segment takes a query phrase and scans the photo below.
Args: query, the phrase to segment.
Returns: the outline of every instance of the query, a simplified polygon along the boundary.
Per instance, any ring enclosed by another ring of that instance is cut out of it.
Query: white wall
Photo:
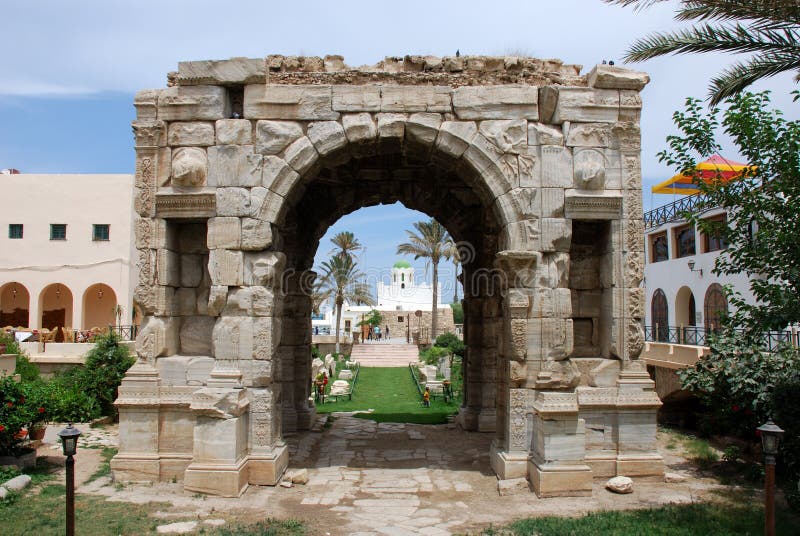
[[[132,222],[133,214],[133,175],[48,175],[20,174],[16,175],[0,175],[0,189],[3,193],[3,209],[0,213],[0,300],[9,293],[4,285],[14,282],[25,287],[30,294],[29,325],[34,328],[40,327],[42,293],[49,285],[60,284],[63,300],[68,290],[72,297],[68,315],[74,329],[92,328],[82,324],[84,316],[84,295],[90,286],[101,283],[113,289],[116,299],[124,308],[123,324],[130,324],[134,267]],[[92,224],[110,224],[110,241],[92,241]],[[67,240],[50,240],[50,223],[67,224]],[[8,226],[13,223],[20,223],[24,226],[22,239],[9,239]],[[108,296],[108,311],[113,308],[113,296]]]
[[[750,303],[755,302],[749,288],[749,280],[746,275],[740,274],[732,276],[716,276],[712,272],[716,258],[725,251],[702,253],[680,258],[674,258],[677,254],[673,231],[685,225],[684,220],[668,223],[647,231],[645,236],[646,262],[644,273],[646,293],[646,325],[652,326],[652,298],[657,289],[661,289],[666,295],[668,306],[668,319],[671,327],[678,327],[682,324],[688,325],[687,291],[679,292],[685,287],[693,294],[697,313],[696,326],[705,325],[704,308],[706,291],[712,284],[717,283],[723,286],[729,284],[739,291]],[[668,238],[669,260],[658,262],[651,262],[651,237],[665,231]],[[699,230],[695,229],[696,252],[701,251],[702,236]],[[709,218],[722,213],[722,210],[708,212]],[[694,272],[687,266],[690,260],[695,261]]]

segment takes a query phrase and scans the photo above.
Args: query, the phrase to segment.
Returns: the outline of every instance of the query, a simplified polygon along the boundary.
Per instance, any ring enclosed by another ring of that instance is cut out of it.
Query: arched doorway
[[[4,285],[0,288],[0,327],[10,326],[15,327],[29,327],[30,294],[25,286],[16,282],[12,282]]]
[[[96,327],[102,330],[116,324],[116,313],[117,299],[114,290],[108,285],[101,283],[97,283],[87,288],[83,295],[82,306],[82,329],[88,330]]]
[[[728,312],[728,304],[725,296],[723,287],[717,283],[713,283],[706,291],[704,302],[704,321],[706,329],[710,331],[717,331],[721,329],[723,316],[724,318]]]
[[[71,290],[64,284],[56,283],[49,285],[42,290],[39,297],[41,315],[40,328],[45,328],[52,331],[58,328],[68,328],[73,327],[73,296]],[[59,330],[56,340],[63,340],[63,335],[61,330]]]
[[[696,322],[696,307],[693,293],[689,287],[683,286],[678,291],[675,298],[675,322],[676,326],[694,326]]]
[[[661,342],[668,342],[670,337],[668,314],[668,304],[665,293],[659,288],[654,293],[651,300],[651,321],[654,332],[654,340]]]
[[[270,83],[215,81],[216,73],[198,77],[207,85],[183,85],[136,95],[140,120],[134,123],[137,147],[136,229],[140,274],[135,297],[146,316],[136,344],[140,360],[120,387],[121,429],[147,421],[153,433],[122,436],[113,469],[122,480],[184,478],[185,489],[237,496],[249,484],[276,484],[289,458],[282,435],[311,426],[315,408],[309,403],[312,265],[320,238],[337,218],[365,206],[398,202],[438,219],[456,241],[471,244],[475,256],[463,263],[465,331],[464,403],[458,419],[463,429],[493,433],[492,467],[500,478],[529,477],[538,493],[548,496],[591,492],[592,476],[615,474],[656,475],[664,472],[655,449],[655,408],[660,404],[644,367],[637,360],[642,348],[643,291],[640,287],[643,250],[638,153],[639,130],[633,122],[620,123],[620,89],[615,77],[586,77],[586,87],[561,87],[542,70],[552,86],[519,85],[497,86],[498,75],[483,73],[485,62],[475,63],[486,86],[467,87],[461,74],[442,73],[442,88],[421,80],[416,84],[352,82],[336,73],[320,73],[332,86],[285,84],[280,60],[248,63]],[[203,148],[176,145],[171,152],[161,150],[179,137],[165,137],[173,121],[213,121],[219,145]],[[573,358],[595,359],[585,364],[596,372],[590,383]],[[609,123],[600,137],[594,125],[577,125],[589,119]],[[581,383],[587,390],[606,389],[600,397],[578,396]],[[583,355],[574,355],[575,329],[584,343]],[[624,191],[618,185],[624,147],[626,172]],[[618,375],[624,376],[626,391],[616,394]],[[636,95],[628,95],[626,107],[637,107]],[[203,378],[200,364],[214,366]],[[611,137],[608,151],[596,147]],[[196,391],[187,382],[202,377]],[[193,425],[169,427],[174,420]],[[636,436],[635,444],[618,439]]]

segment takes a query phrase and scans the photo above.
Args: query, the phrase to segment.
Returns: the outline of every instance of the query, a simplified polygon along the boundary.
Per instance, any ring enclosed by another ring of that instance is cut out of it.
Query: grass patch
[[[317,405],[317,410],[320,414],[341,411],[363,411],[372,409],[372,412],[357,414],[357,417],[380,422],[398,422],[424,424],[439,424],[447,422],[447,417],[458,412],[458,402],[445,403],[442,399],[431,400],[431,407],[424,407],[420,396],[407,367],[362,367],[359,374],[358,384],[352,400],[343,400]]]
[[[211,530],[201,529],[199,534],[207,534],[215,536],[301,536],[307,534],[301,522],[291,520],[289,521],[283,521],[272,519],[268,519],[253,524],[241,525],[239,524],[228,527],[223,527]]]
[[[76,534],[109,535],[155,533],[156,526],[164,522],[149,517],[151,513],[170,506],[164,503],[150,503],[143,505],[115,502],[107,502],[100,497],[76,495]],[[26,494],[23,500],[0,505],[0,525],[3,535],[12,536],[26,536],[32,534],[63,534],[65,530],[65,486],[51,484],[43,487],[38,495]]]
[[[724,536],[759,535],[763,534],[764,520],[763,508],[739,507],[710,503],[631,511],[591,513],[579,518],[557,517],[545,517],[520,520],[504,528],[484,530],[483,535],[501,534],[519,536],[560,536],[594,534],[602,534],[606,536],[636,536],[645,534],[649,536],[674,536],[707,535]],[[796,521],[792,519],[784,512],[779,510],[776,522],[776,533],[780,535],[798,535]]]
[[[0,484],[4,483],[9,480],[21,474],[28,474],[31,478],[31,486],[35,486],[54,478],[54,474],[62,467],[59,465],[45,462],[44,458],[37,458],[35,467],[29,468],[21,471],[13,467],[0,469]],[[8,504],[14,502],[18,497],[18,493],[13,493],[6,497],[4,502]]]
[[[102,460],[96,471],[91,475],[87,481],[87,483],[92,482],[102,477],[108,476],[111,473],[110,464],[111,459],[117,454],[117,449],[110,447],[104,447],[101,454]]]
[[[709,443],[705,440],[697,438],[690,438],[684,442],[684,447],[691,460],[695,463],[702,469],[710,469],[715,463],[719,461],[719,456],[716,450],[711,447]]]

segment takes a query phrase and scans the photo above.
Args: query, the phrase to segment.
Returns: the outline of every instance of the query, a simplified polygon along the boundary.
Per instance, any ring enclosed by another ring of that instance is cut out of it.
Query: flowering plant
[[[44,384],[39,382],[19,383],[15,381],[10,377],[2,377],[0,381],[0,455],[14,455],[18,454],[27,435],[23,430],[31,430],[47,420],[48,412],[47,394]]]

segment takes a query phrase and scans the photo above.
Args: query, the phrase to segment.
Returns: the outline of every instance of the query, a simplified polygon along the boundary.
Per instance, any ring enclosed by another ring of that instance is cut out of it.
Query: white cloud
[[[62,84],[52,81],[46,81],[23,78],[0,78],[0,96],[33,97],[48,97],[83,96],[94,94],[99,90],[77,85]]]

